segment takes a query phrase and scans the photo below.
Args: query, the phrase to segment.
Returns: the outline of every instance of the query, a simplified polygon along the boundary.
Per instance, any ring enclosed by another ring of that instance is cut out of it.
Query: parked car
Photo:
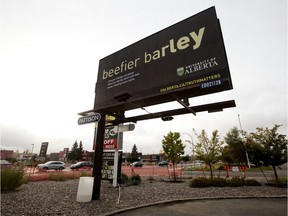
[[[193,161],[192,163],[194,167],[205,166],[205,162],[203,161]]]
[[[88,167],[86,168],[92,168],[93,167],[93,163],[89,161],[83,161],[79,162],[70,166],[70,169],[75,169]]]
[[[21,155],[18,159],[18,161],[25,161],[29,159],[27,155]]]
[[[65,167],[65,163],[61,161],[50,161],[44,164],[39,164],[36,168],[40,170],[63,170],[67,167]]]
[[[143,163],[140,161],[136,161],[131,164],[129,165],[132,167],[143,167]]]
[[[159,161],[159,166],[164,166],[162,167],[167,166],[168,166],[168,162],[166,161],[161,161],[160,163]]]

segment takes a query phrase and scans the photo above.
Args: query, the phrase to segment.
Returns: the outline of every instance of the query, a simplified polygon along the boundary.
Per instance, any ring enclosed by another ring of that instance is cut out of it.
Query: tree
[[[234,163],[232,162],[239,164],[245,163],[247,159],[246,160],[245,146],[242,138],[241,137],[241,132],[236,128],[238,127],[234,127],[228,132],[224,138],[224,139],[227,144],[228,145],[224,147],[222,154],[222,159],[227,162],[230,163]]]
[[[177,132],[174,133],[170,131],[164,138],[162,141],[162,147],[165,154],[165,158],[173,164],[173,173],[174,181],[176,181],[176,175],[175,164],[179,163],[181,161],[181,157],[184,153],[185,146],[180,138],[180,134],[181,133]]]
[[[196,155],[197,159],[204,161],[209,167],[210,171],[210,175],[212,179],[213,178],[212,165],[216,162],[217,162],[221,155],[223,141],[220,141],[220,138],[217,130],[213,131],[212,134],[212,138],[209,140],[208,136],[204,129],[200,132],[202,133],[198,135],[194,129],[193,130],[196,135],[198,139],[198,141],[195,146],[196,150]]]
[[[139,160],[138,155],[138,151],[135,143],[132,148],[131,155],[130,154],[131,158],[130,160],[132,161],[130,162],[138,161]]]
[[[81,140],[78,148],[78,145],[77,140],[76,140],[73,145],[71,150],[68,155],[68,159],[73,162],[77,161],[81,161],[82,159],[83,151],[83,147],[82,142]]]
[[[268,165],[272,166],[275,176],[275,178],[278,182],[278,175],[276,170],[276,166],[279,166],[285,163],[287,163],[287,146],[288,142],[286,138],[286,135],[280,134],[277,132],[278,128],[282,125],[273,125],[275,126],[271,129],[260,127],[262,128],[256,128],[257,131],[254,133],[250,133],[249,139],[253,142],[251,143],[258,149],[256,158],[261,161],[264,165],[268,166]]]
[[[83,147],[82,141],[80,141],[79,146],[76,151],[76,160],[82,160],[83,156],[83,150],[84,152]]]

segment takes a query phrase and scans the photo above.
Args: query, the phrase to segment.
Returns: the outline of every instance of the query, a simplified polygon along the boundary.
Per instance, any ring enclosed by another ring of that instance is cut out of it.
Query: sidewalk
[[[164,203],[141,208],[137,208],[119,213],[111,214],[109,215],[126,216],[135,216],[133,215],[142,216],[168,216],[207,216],[211,215],[216,216],[256,216],[254,215],[269,216],[273,215],[282,216],[287,216],[287,197],[283,198],[265,198],[229,199],[213,199],[201,200],[179,201]]]

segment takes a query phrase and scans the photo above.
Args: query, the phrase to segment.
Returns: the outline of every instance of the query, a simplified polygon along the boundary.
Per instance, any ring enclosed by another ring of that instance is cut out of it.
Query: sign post
[[[114,160],[113,175],[113,187],[117,187],[117,183],[119,182],[117,182],[118,176],[118,149],[115,149]]]
[[[103,153],[104,132],[105,130],[105,117],[106,113],[100,113],[100,116],[104,117],[99,119],[101,120],[98,123],[97,129],[96,144],[94,152],[94,163],[92,176],[94,177],[94,183],[93,187],[92,200],[99,200],[100,198],[101,178],[102,159]]]

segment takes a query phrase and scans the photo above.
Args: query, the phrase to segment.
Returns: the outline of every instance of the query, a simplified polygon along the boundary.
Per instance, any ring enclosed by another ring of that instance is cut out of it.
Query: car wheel
[[[65,168],[61,167],[58,167],[60,168],[57,170],[61,171]]]

